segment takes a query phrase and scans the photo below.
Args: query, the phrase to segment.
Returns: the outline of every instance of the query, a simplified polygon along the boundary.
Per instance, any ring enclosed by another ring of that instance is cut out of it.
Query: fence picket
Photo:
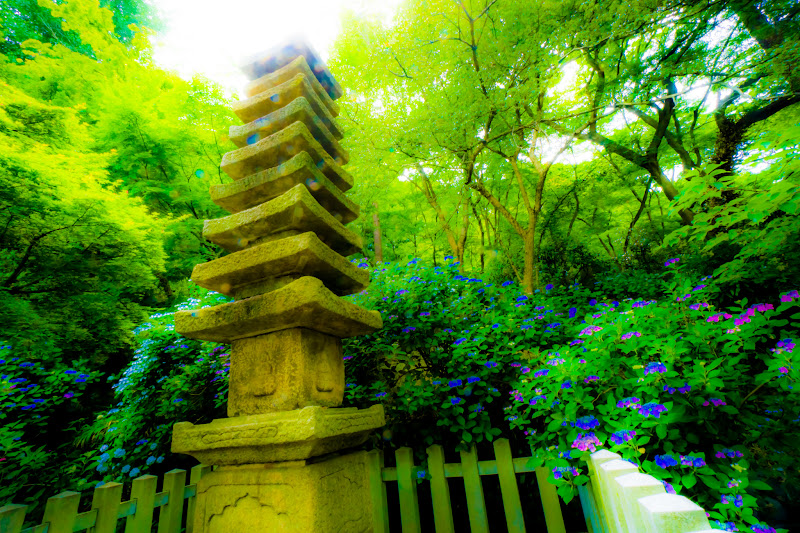
[[[496,459],[497,471],[499,479],[507,526],[509,533],[526,533],[522,509],[510,445],[508,439],[499,439],[494,441],[493,445]]]
[[[470,525],[472,533],[488,533],[489,530],[483,490],[478,467],[478,461],[477,452],[474,445],[469,450],[460,452]]]
[[[43,523],[48,525],[47,533],[73,533],[73,527],[78,513],[78,509],[80,498],[80,493],[70,491],[66,491],[48,499],[45,509]]]
[[[618,500],[623,512],[625,521],[629,531],[646,531],[646,525],[638,504],[638,500],[643,497],[659,494],[666,494],[663,484],[652,476],[637,472],[618,476],[614,481],[618,486],[620,496]]]
[[[607,450],[600,450],[591,454],[588,464],[589,468],[589,477],[594,488],[595,502],[600,521],[603,525],[604,529],[610,533],[615,533],[613,527],[613,519],[609,514],[611,509],[608,505],[607,498],[607,492],[599,475],[598,470],[603,463],[614,459],[621,459],[621,456]]]
[[[368,474],[372,504],[373,520],[373,527],[374,533],[389,533],[388,502],[386,486],[382,478],[382,470],[384,466],[383,452],[379,450],[372,450],[367,453]]]
[[[543,467],[537,467],[536,472],[537,481],[548,533],[566,533],[566,530],[561,509],[559,498],[554,485],[548,482],[549,472],[547,468]]]
[[[454,533],[454,526],[448,481],[445,476],[445,468],[444,453],[442,447],[438,445],[434,445],[427,448],[428,462],[428,466],[431,478],[431,492],[433,507],[435,527],[436,533]]]
[[[190,472],[190,484],[195,486],[195,495],[188,498],[187,512],[186,533],[193,533],[194,529],[194,514],[197,496],[196,486],[201,478],[212,471],[211,466],[203,465],[195,465]]]
[[[419,533],[421,529],[417,493],[417,483],[414,474],[413,449],[405,447],[397,449],[395,453],[397,466],[397,477],[400,505],[402,527],[403,533]]]
[[[95,526],[89,530],[89,533],[115,533],[119,506],[121,502],[122,489],[122,485],[118,483],[106,483],[103,485],[95,488],[92,503],[92,509],[96,511]]]
[[[577,487],[578,492],[587,528],[588,533],[607,533],[607,532],[600,522],[592,489],[591,480],[586,485],[582,485]]]
[[[169,498],[166,504],[160,507],[157,533],[180,533],[183,510],[183,500],[184,489],[186,482],[186,471],[181,469],[173,469],[165,474],[162,488],[162,492],[168,492]]]
[[[598,470],[598,474],[601,480],[606,502],[608,502],[610,511],[607,515],[612,522],[611,526],[612,530],[621,533],[626,533],[631,530],[626,522],[624,514],[622,511],[622,497],[619,486],[615,481],[616,478],[623,475],[634,473],[638,473],[638,466],[620,459],[613,459],[600,465]]]
[[[151,475],[144,475],[135,479],[132,484],[131,501],[135,503],[135,513],[126,518],[125,533],[150,533],[152,528],[153,518],[154,502],[158,478]]]
[[[683,533],[711,529],[704,510],[685,497],[673,494],[657,494],[640,498],[638,502],[647,527],[646,533]]]
[[[19,533],[22,529],[27,508],[27,505],[12,504],[1,506],[0,509],[0,532],[6,533]]]

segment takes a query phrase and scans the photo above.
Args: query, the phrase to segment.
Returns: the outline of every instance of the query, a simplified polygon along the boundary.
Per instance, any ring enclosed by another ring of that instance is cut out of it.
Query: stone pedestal
[[[211,199],[231,215],[204,223],[203,237],[232,253],[194,268],[192,280],[199,285],[235,298],[232,303],[175,314],[175,330],[187,337],[232,344],[227,418],[200,425],[183,422],[174,425],[172,450],[218,468],[198,482],[194,521],[194,533],[263,532],[372,532],[370,501],[365,452],[348,452],[386,422],[380,404],[367,409],[341,408],[345,385],[341,339],[369,333],[383,326],[380,315],[339,298],[365,289],[370,276],[344,258],[361,250],[362,241],[345,226],[359,216],[359,207],[343,194],[353,186],[353,178],[343,168],[350,156],[339,143],[344,133],[336,121],[341,88],[310,46],[295,42],[259,56],[244,69],[254,78],[245,91],[248,98],[234,105],[234,111],[245,124],[231,128],[229,137],[239,148],[225,155],[220,166],[235,182],[211,187]]]
[[[370,493],[367,480],[366,451],[339,456],[333,456],[310,460],[268,464],[233,466],[222,466],[198,481],[193,531],[209,533],[223,533],[240,532],[246,533],[281,532],[359,533],[373,531]]]

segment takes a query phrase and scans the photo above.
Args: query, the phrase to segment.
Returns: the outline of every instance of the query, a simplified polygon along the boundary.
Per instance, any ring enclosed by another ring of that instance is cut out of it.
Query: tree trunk
[[[382,240],[377,202],[372,202],[375,209],[373,214],[374,234],[374,244],[375,258],[376,264],[380,264],[384,262],[383,256],[382,245]]]

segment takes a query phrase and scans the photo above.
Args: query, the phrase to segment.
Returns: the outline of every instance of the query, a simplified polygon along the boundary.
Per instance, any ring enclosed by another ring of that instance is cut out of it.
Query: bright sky
[[[233,91],[240,92],[247,80],[237,67],[251,56],[280,44],[292,36],[303,34],[325,61],[340,30],[340,16],[347,10],[360,14],[377,14],[389,22],[400,0],[224,0],[150,0],[160,12],[167,27],[165,31],[154,39],[154,57],[157,63],[187,79],[197,72]]]

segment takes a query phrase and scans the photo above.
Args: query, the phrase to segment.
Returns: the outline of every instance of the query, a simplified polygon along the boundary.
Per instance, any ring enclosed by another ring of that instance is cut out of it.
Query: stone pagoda
[[[191,279],[198,285],[232,297],[235,302],[176,314],[175,330],[187,337],[231,344],[227,418],[200,425],[184,422],[174,425],[172,452],[187,454],[216,469],[198,482],[194,533],[373,531],[365,452],[346,452],[366,441],[369,434],[386,423],[381,404],[366,409],[342,408],[344,378],[341,339],[366,334],[383,327],[380,315],[339,298],[365,289],[370,275],[344,258],[362,249],[361,238],[344,226],[358,217],[360,208],[343,194],[354,185],[352,176],[343,169],[349,154],[338,142],[344,134],[335,119],[342,90],[313,49],[298,41],[257,56],[245,69],[251,80],[246,89],[246,99],[234,104],[233,110],[245,125],[231,127],[229,137],[239,148],[224,155],[220,168],[235,181],[210,188],[213,201],[232,214],[223,218],[205,221],[203,237],[232,253],[194,268]]]

